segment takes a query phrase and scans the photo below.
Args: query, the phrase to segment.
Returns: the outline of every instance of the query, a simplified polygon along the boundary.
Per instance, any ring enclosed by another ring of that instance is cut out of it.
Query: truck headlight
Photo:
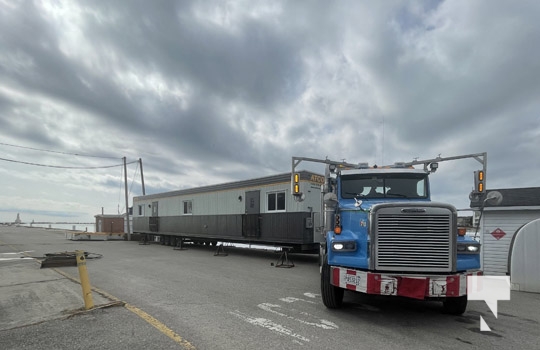
[[[479,254],[480,252],[480,244],[476,243],[458,243],[457,246],[457,250],[458,254]]]
[[[332,250],[338,252],[355,251],[356,249],[356,242],[354,241],[338,241],[332,243]]]

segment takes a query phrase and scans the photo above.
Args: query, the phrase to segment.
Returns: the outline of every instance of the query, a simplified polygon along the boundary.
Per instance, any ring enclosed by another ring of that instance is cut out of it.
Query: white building
[[[503,196],[502,202],[496,206],[486,203],[482,217],[480,219],[480,228],[482,248],[482,267],[485,275],[506,275],[510,274],[509,268],[510,250],[515,233],[524,225],[536,219],[540,219],[540,187],[532,187],[528,188],[520,188],[489,190],[486,192],[499,191]],[[480,202],[471,202],[471,208],[477,210],[481,208]],[[537,254],[540,254],[537,249]]]

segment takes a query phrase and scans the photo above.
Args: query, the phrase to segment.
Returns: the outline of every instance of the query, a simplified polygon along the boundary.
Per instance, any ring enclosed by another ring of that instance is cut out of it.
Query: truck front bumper
[[[396,296],[402,296],[417,299],[436,298],[457,297],[467,295],[467,276],[475,276],[482,275],[482,271],[470,271],[448,275],[429,275],[407,274],[377,273],[331,266],[331,284],[338,287],[368,294]]]

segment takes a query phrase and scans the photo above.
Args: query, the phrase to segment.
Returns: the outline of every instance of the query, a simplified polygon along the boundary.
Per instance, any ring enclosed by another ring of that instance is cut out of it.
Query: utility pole
[[[145,187],[144,180],[143,169],[142,158],[139,158],[140,169],[141,175],[142,190],[142,194],[144,197],[145,193]]]
[[[127,166],[126,157],[123,157],[124,171],[125,192],[126,213],[126,224],[128,241],[131,241],[130,225],[129,218],[129,204],[128,195],[127,174]]]

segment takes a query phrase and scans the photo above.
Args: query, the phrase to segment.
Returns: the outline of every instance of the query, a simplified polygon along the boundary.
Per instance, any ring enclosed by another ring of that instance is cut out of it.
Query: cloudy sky
[[[141,194],[140,170],[134,160],[142,159],[147,194],[289,172],[292,155],[380,164],[482,152],[488,152],[488,189],[540,186],[540,2],[536,1],[215,1],[32,1],[0,0],[0,222],[13,221],[18,212],[24,221],[92,221],[96,213],[116,214],[125,210],[122,166],[122,156],[129,162],[127,173],[130,197]],[[442,163],[432,178],[433,199],[468,208],[468,195],[473,185],[473,172],[481,165],[472,159]],[[323,172],[323,168],[301,164],[301,168]],[[99,167],[95,169],[66,169],[74,167]]]

